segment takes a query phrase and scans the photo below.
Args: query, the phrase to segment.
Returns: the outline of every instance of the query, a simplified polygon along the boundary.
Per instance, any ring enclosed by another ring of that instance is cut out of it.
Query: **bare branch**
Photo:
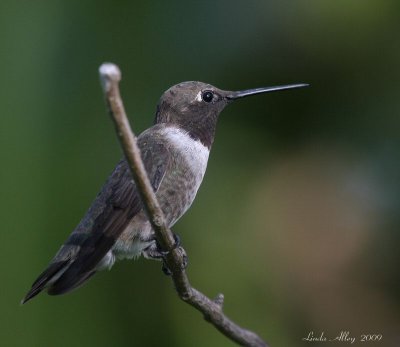
[[[112,118],[123,150],[130,167],[132,175],[137,186],[148,217],[154,230],[157,241],[163,250],[167,251],[166,263],[172,274],[172,278],[179,296],[184,301],[197,309],[203,314],[205,319],[211,323],[226,336],[239,344],[244,346],[267,347],[266,343],[256,334],[239,326],[232,321],[223,313],[222,308],[224,297],[220,293],[213,301],[191,286],[184,268],[185,251],[181,248],[175,248],[175,241],[172,232],[166,224],[164,216],[148,178],[140,154],[135,137],[130,127],[119,91],[119,82],[121,78],[120,70],[116,65],[109,63],[104,63],[99,70],[101,83],[109,111]]]

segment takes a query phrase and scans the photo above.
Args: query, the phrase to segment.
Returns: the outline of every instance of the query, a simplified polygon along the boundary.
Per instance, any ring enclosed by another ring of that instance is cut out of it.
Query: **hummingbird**
[[[153,189],[164,213],[167,225],[171,228],[189,208],[193,202],[205,174],[210,151],[213,143],[219,114],[229,104],[238,99],[252,95],[303,87],[308,84],[295,84],[251,89],[239,91],[224,91],[204,82],[188,81],[173,86],[163,93],[157,106],[154,124],[138,136],[137,140],[143,162]],[[23,304],[46,289],[49,295],[64,294],[82,285],[98,271],[111,268],[116,260],[137,258],[142,255],[146,258],[160,260],[164,256],[156,241],[154,232],[146,215],[136,186],[133,180],[126,160],[122,159],[107,180],[83,218],[58,251],[48,266],[38,277],[22,301]]]

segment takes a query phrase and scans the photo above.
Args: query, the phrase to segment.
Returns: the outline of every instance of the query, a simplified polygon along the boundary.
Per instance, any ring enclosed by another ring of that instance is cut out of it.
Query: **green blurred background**
[[[199,313],[178,300],[169,278],[162,275],[159,263],[149,261],[119,262],[111,272],[101,272],[79,290],[60,298],[41,295],[25,306],[18,306],[21,298],[81,218],[121,155],[113,127],[106,113],[98,79],[98,66],[105,61],[116,62],[123,71],[122,94],[136,134],[151,125],[159,95],[176,82],[198,79],[229,90],[299,82],[311,83],[310,88],[248,98],[228,107],[221,116],[206,176],[193,207],[173,229],[181,236],[190,259],[188,271],[192,284],[210,296],[225,293],[225,312],[238,323],[259,333],[273,346],[323,346],[328,345],[301,341],[311,332],[333,338],[346,330],[359,341],[360,334],[383,334],[383,341],[367,345],[398,346],[400,342],[399,230],[400,226],[400,3],[396,1],[207,1],[20,1],[2,0],[0,6],[1,94],[1,250],[2,258],[0,342],[1,346],[232,346],[231,342],[204,321]]]

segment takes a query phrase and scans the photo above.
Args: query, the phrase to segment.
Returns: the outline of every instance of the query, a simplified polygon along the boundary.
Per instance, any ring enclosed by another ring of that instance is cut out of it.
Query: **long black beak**
[[[258,88],[245,90],[241,91],[229,92],[225,97],[229,100],[236,100],[236,99],[252,95],[278,91],[290,89],[301,88],[309,86],[309,84],[305,84],[303,83],[301,84],[296,84],[279,86],[267,87]]]

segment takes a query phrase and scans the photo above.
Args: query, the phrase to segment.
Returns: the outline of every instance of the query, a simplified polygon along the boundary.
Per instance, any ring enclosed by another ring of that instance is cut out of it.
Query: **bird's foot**
[[[188,264],[188,257],[185,250],[180,246],[179,245],[176,249],[181,255],[182,259],[182,263],[181,270],[185,270],[187,268]],[[168,266],[166,261],[166,257],[164,257],[162,261],[163,261],[162,268],[163,273],[168,276],[172,275],[172,272]]]
[[[175,242],[173,247],[172,250],[177,248],[180,247],[181,243],[181,239],[179,235],[175,233],[172,233]],[[168,255],[170,251],[164,251],[161,247],[157,240],[155,240],[155,244],[159,254],[161,254],[162,257],[164,257]]]
[[[167,275],[171,275],[172,271],[168,267],[166,263],[166,258],[170,251],[166,251],[162,250],[158,242],[156,240],[150,244],[142,253],[145,258],[150,259],[157,260],[161,260],[163,263],[162,267],[162,271]],[[174,236],[175,243],[172,249],[177,249],[181,253],[183,260],[182,269],[186,269],[188,264],[188,258],[185,251],[181,246],[181,240],[178,234],[173,233],[173,238]]]

